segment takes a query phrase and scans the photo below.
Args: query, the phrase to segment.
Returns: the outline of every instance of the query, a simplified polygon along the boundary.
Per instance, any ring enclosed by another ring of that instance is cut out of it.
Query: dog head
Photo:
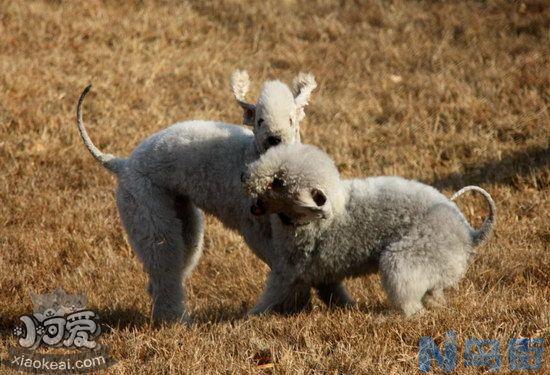
[[[257,104],[252,104],[245,101],[245,97],[250,83],[248,75],[245,71],[235,71],[231,78],[232,90],[237,101],[243,110],[243,124],[252,126],[258,150],[262,153],[274,146],[282,144],[300,143],[299,125],[305,116],[304,108],[308,103],[311,93],[317,86],[313,75],[301,73],[294,79],[291,90],[286,84],[277,80],[264,82]]]
[[[257,215],[277,213],[284,223],[302,225],[319,220],[330,220],[335,214],[343,209],[345,196],[337,169],[328,155],[319,149],[310,145],[294,144],[271,148],[256,161],[250,164],[241,178],[246,193],[255,199],[251,209],[252,214]]]

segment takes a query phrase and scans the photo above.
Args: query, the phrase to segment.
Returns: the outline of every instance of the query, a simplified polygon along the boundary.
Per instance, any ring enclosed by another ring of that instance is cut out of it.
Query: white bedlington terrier
[[[256,314],[284,310],[289,303],[308,298],[311,285],[340,283],[344,278],[380,271],[384,287],[390,299],[407,317],[423,310],[423,304],[443,303],[443,289],[456,286],[466,271],[472,251],[487,239],[496,221],[496,208],[489,194],[479,187],[469,186],[460,190],[450,200],[432,187],[418,182],[397,177],[384,176],[361,179],[342,180],[331,158],[313,145],[280,145],[269,150],[249,166],[243,177],[244,188],[249,196],[257,198],[252,210],[257,214],[267,213],[279,215],[271,215],[273,243],[277,245],[271,261],[271,268],[266,287],[259,302],[251,311]],[[472,228],[453,200],[466,191],[480,192],[487,202],[491,211],[479,231]]]
[[[249,85],[247,72],[237,71],[232,75],[232,88],[237,100],[244,110],[245,123],[253,125],[252,131],[239,126],[212,121],[190,121],[177,123],[149,137],[138,146],[127,159],[103,153],[93,145],[84,127],[81,106],[91,86],[86,87],[79,99],[77,110],[78,129],[86,147],[101,164],[116,175],[118,182],[116,197],[119,213],[130,242],[149,276],[149,288],[153,301],[153,319],[158,322],[179,321],[190,322],[186,307],[184,279],[190,274],[202,252],[204,224],[203,211],[214,215],[228,227],[239,231],[255,254],[269,264],[271,230],[269,220],[255,220],[250,211],[250,199],[242,190],[240,176],[246,165],[272,146],[299,142],[299,123],[304,116],[304,108],[316,84],[312,75],[301,74],[293,81],[294,96],[289,87],[279,81],[269,81],[264,84],[257,105],[247,103],[244,98]],[[326,300],[347,298],[343,285],[320,286],[320,294],[326,295]]]

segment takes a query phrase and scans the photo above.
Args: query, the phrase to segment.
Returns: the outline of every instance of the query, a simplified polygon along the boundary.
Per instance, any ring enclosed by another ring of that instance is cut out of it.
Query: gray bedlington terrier
[[[307,303],[310,297],[310,287],[315,285],[340,283],[344,278],[362,275],[380,270],[383,285],[391,301],[407,316],[423,311],[423,303],[443,303],[443,289],[456,286],[468,267],[470,257],[476,247],[483,243],[491,232],[496,220],[496,208],[489,194],[479,187],[469,186],[460,190],[450,200],[432,187],[418,182],[397,177],[384,176],[361,179],[342,180],[331,158],[313,145],[280,145],[269,150],[249,166],[242,178],[246,193],[256,198],[253,209],[256,214],[269,213],[272,221],[273,242],[277,247],[271,261],[271,268],[266,287],[259,302],[251,311],[256,314],[287,309],[286,304]],[[480,192],[489,205],[490,214],[478,231],[472,228],[453,200],[466,191]]]
[[[186,308],[184,279],[191,273],[202,252],[204,224],[203,211],[215,216],[228,227],[239,231],[255,254],[269,264],[271,229],[268,219],[256,220],[249,211],[251,199],[243,193],[240,176],[246,164],[257,159],[262,152],[279,143],[288,144],[299,142],[299,123],[304,115],[304,108],[316,84],[312,75],[301,74],[293,81],[293,92],[281,81],[269,81],[264,84],[257,104],[247,103],[244,98],[249,85],[247,72],[237,71],[232,75],[232,86],[235,97],[243,109],[245,122],[253,126],[252,131],[239,126],[211,121],[190,121],[177,123],[147,138],[126,159],[103,153],[94,146],[84,127],[81,106],[91,86],[86,87],[79,100],[77,110],[78,129],[86,147],[101,164],[116,175],[118,182],[116,197],[119,213],[130,243],[149,276],[149,288],[153,301],[153,319],[158,322],[167,321],[190,321]],[[337,284],[320,286],[320,294],[326,295],[326,301],[345,298],[337,295],[344,288]]]

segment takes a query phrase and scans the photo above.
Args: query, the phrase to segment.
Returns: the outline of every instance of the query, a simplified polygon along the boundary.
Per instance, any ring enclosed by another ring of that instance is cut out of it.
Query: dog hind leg
[[[443,302],[443,289],[457,284],[466,270],[471,249],[469,233],[462,220],[453,207],[445,204],[438,204],[433,207],[410,229],[409,233],[382,252],[379,263],[383,283],[390,298],[402,311],[407,317],[423,310],[422,300],[428,304],[435,302],[439,304]]]
[[[129,241],[142,263],[149,276],[149,288],[153,301],[152,315],[155,322],[189,322],[189,317],[186,310],[185,301],[186,295],[183,277],[191,271],[200,253],[202,246],[202,214],[188,202],[176,202],[173,196],[145,181],[139,189],[128,190],[120,185],[117,194],[117,203],[122,222],[126,230]],[[185,216],[186,220],[182,221]]]
[[[422,299],[428,288],[429,283],[428,276],[422,264],[422,259],[415,256],[415,253],[411,249],[412,244],[409,238],[405,237],[400,241],[393,244],[380,255],[379,267],[381,275],[382,283],[391,302],[407,317],[423,311]]]
[[[176,195],[174,199],[175,201],[175,208],[177,213],[177,217],[181,222],[181,231],[184,242],[184,246],[186,250],[184,254],[184,278],[188,277],[192,272],[202,254],[204,235],[204,213],[192,203],[188,197]]]

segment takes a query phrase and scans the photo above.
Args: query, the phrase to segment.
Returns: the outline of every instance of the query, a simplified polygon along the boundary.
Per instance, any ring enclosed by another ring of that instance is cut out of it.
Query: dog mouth
[[[267,208],[265,204],[262,199],[258,199],[251,205],[250,210],[251,214],[255,216],[259,216],[263,215],[267,212]]]
[[[272,147],[279,145],[282,141],[281,137],[277,136],[269,136],[266,140],[264,144],[265,151]]]
[[[312,220],[306,220],[302,222],[299,218],[295,220],[290,216],[282,212],[278,212],[277,215],[283,225],[296,227],[299,226],[306,225]],[[256,202],[251,205],[250,210],[251,214],[255,216],[260,216],[266,214],[268,211],[265,202],[260,199],[259,198]]]
[[[279,218],[284,225],[291,226],[295,224],[291,218],[291,217],[284,213],[279,213],[277,214]]]

